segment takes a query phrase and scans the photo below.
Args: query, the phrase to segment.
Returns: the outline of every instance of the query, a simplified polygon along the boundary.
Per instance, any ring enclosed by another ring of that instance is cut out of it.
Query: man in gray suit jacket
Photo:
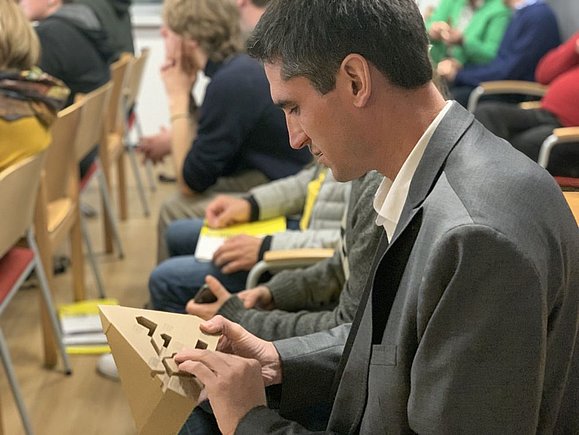
[[[266,12],[249,42],[249,52],[264,61],[274,101],[285,110],[292,148],[308,147],[317,159],[330,167],[337,180],[349,180],[375,168],[388,179],[379,187],[374,205],[384,231],[354,323],[314,335],[271,343],[257,339],[238,325],[218,317],[203,325],[206,332],[223,333],[219,352],[185,350],[174,357],[182,370],[192,373],[203,382],[221,430],[225,433],[304,433],[308,431],[267,408],[263,385],[282,383],[281,415],[288,416],[308,404],[334,403],[327,430],[333,433],[579,433],[579,232],[560,190],[548,173],[500,139],[488,132],[455,102],[445,102],[432,83],[425,30],[414,0],[277,0]],[[331,386],[335,375],[339,382],[335,395]]]

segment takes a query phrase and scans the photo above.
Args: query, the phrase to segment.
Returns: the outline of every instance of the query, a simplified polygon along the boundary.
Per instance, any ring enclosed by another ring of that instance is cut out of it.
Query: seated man
[[[164,235],[167,225],[174,220],[195,217],[203,217],[205,208],[217,192],[244,192],[257,185],[296,173],[311,159],[305,149],[297,153],[289,148],[287,131],[282,112],[272,102],[263,68],[258,62],[241,53],[239,16],[236,6],[228,0],[165,0],[163,12],[164,25],[162,33],[165,40],[166,61],[162,69],[162,76],[168,96],[171,116],[171,152],[175,167],[179,191],[163,204],[159,217],[158,238],[158,262],[167,257]],[[197,129],[190,111],[192,88],[200,69],[211,79],[203,103],[199,109],[199,121]]]
[[[179,220],[169,226],[166,237],[170,258],[161,263],[152,273],[149,282],[150,300],[153,308],[164,311],[185,312],[185,306],[205,281],[205,275],[213,274],[234,292],[244,289],[248,271],[261,259],[266,251],[309,247],[322,248],[334,248],[339,240],[340,222],[344,216],[349,195],[350,183],[337,183],[327,169],[318,165],[314,165],[292,176],[253,188],[245,199],[220,195],[208,205],[206,213],[209,226],[220,228],[231,224],[301,214],[300,231],[290,230],[263,238],[241,235],[230,238],[216,251],[213,262],[199,261],[194,257],[195,250],[203,220]]]
[[[541,108],[526,110],[512,104],[497,102],[482,102],[475,111],[475,116],[484,126],[497,135],[507,140],[517,149],[533,160],[537,161],[541,145],[546,138],[551,135],[554,128],[575,126],[579,126],[579,53],[579,31],[558,48],[553,49],[542,58],[536,70],[537,81],[548,86],[547,92],[540,101]],[[573,177],[579,177],[579,147],[576,143],[559,144],[553,151],[549,159],[548,169],[553,175]]]
[[[383,177],[374,171],[359,179],[353,181],[346,221],[342,233],[341,245],[331,258],[319,262],[305,269],[288,270],[277,273],[267,282],[253,289],[245,290],[233,296],[213,277],[208,277],[207,282],[217,299],[214,303],[198,304],[191,300],[187,305],[187,312],[206,319],[218,314],[237,322],[249,331],[263,339],[274,340],[309,334],[334,327],[353,320],[370,266],[370,261],[378,244],[380,234],[379,227],[375,225],[376,213],[372,206],[374,195]]]
[[[462,65],[449,59],[442,61],[438,66],[437,73],[448,82],[453,99],[457,100],[462,106],[467,107],[469,97],[472,90],[482,82],[497,80],[533,80],[535,69],[541,57],[551,49],[559,45],[560,41],[559,30],[556,17],[550,6],[542,0],[537,1],[521,0],[507,0],[507,4],[514,10],[512,19],[505,33],[495,58],[489,62],[482,64],[467,63]]]

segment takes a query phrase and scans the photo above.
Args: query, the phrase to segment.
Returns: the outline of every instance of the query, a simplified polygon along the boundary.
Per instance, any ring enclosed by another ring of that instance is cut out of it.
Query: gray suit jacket
[[[332,398],[327,384],[333,369],[341,377],[327,431],[335,433],[491,433],[579,433],[579,319],[579,232],[560,191],[550,175],[506,143],[489,133],[467,112],[455,103],[435,132],[414,177],[402,215],[390,246],[383,242],[377,253],[372,275],[347,342],[341,366],[335,365],[344,329],[325,334],[319,353],[315,349],[320,337],[302,338],[298,348],[289,340],[277,344],[284,365],[282,394],[289,405],[282,412],[322,397]],[[240,422],[238,433],[301,433],[305,430],[264,408],[255,408]]]

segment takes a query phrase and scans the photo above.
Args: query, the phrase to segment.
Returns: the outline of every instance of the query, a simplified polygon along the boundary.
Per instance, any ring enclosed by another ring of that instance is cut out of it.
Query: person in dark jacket
[[[68,1],[58,0],[21,0],[20,5],[29,20],[40,22],[36,28],[41,46],[41,58],[39,64],[40,68],[49,74],[63,81],[71,90],[67,103],[68,106],[73,102],[77,93],[87,93],[101,86],[110,80],[110,72],[109,65],[118,57],[118,53],[113,49],[109,43],[108,37],[95,13],[90,7],[80,4],[72,4]],[[86,172],[97,154],[97,146],[84,158],[80,165],[81,178]]]
[[[134,51],[134,43],[133,39],[131,17],[129,9],[132,2],[131,0],[74,0],[75,3],[87,5],[94,11],[108,36],[109,43],[115,51],[133,53]]]

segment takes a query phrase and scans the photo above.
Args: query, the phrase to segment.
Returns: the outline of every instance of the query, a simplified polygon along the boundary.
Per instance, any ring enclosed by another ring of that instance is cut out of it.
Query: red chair
[[[2,221],[2,228],[0,232],[0,315],[5,309],[31,271],[35,270],[39,282],[42,295],[50,318],[55,340],[59,347],[66,374],[72,373],[66,352],[64,348],[51,294],[45,272],[41,263],[37,245],[33,235],[32,226],[36,197],[38,190],[44,155],[39,154],[16,164],[0,173],[0,198]],[[8,348],[3,334],[0,327],[0,354],[26,433],[31,435],[32,429],[15,375]],[[28,247],[16,246],[22,236],[26,236]]]

